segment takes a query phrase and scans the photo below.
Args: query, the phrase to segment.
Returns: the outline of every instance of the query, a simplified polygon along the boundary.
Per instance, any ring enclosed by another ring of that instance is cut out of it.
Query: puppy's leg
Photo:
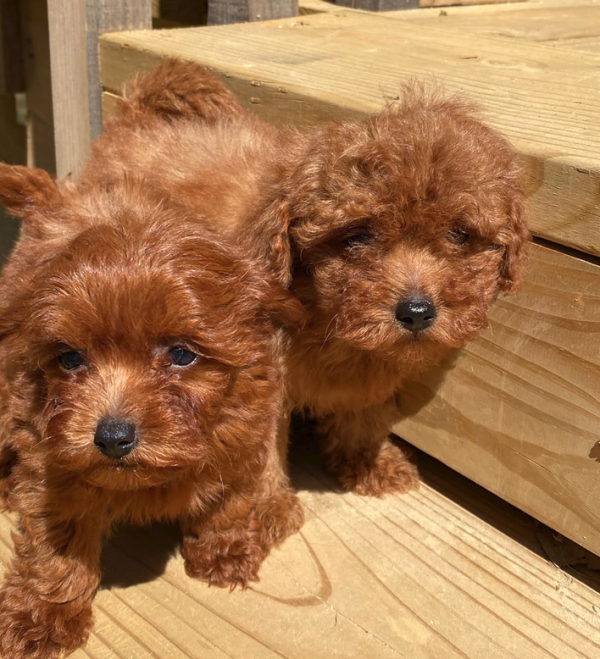
[[[261,494],[251,492],[230,494],[212,513],[199,517],[185,517],[181,522],[184,537],[183,550],[186,571],[189,576],[205,580],[211,585],[234,588],[238,585],[245,589],[251,581],[257,581],[259,568],[272,548],[300,529],[304,520],[303,511],[297,498],[289,488],[277,487],[270,493],[265,493],[261,482]]]
[[[197,517],[184,517],[181,521],[183,536],[183,553],[186,571],[189,576],[207,581],[211,585],[234,588],[239,585],[245,588],[249,582],[258,580],[258,570],[266,554],[260,542],[261,529],[259,520],[251,497],[238,494],[228,494],[221,504],[210,513]]]
[[[98,520],[94,520],[94,525],[86,525],[79,521],[57,521],[46,515],[34,516],[23,515],[21,519],[21,533],[15,536],[15,556],[5,577],[5,582],[0,592],[0,657],[7,659],[55,659],[63,652],[70,653],[86,642],[92,623],[92,600],[98,586],[100,577],[99,564],[101,537]]]
[[[266,494],[257,505],[257,513],[261,522],[262,543],[268,548],[274,547],[291,535],[299,531],[304,522],[304,513],[298,498],[294,493],[290,484],[288,464],[289,436],[290,417],[289,413],[282,413],[279,419],[277,434],[277,445],[276,450],[271,452],[261,483]]]
[[[324,436],[329,468],[337,475],[344,489],[362,495],[381,497],[388,493],[404,493],[418,486],[419,478],[417,467],[410,461],[411,455],[409,451],[398,446],[389,439],[390,428],[399,415],[396,400],[390,400],[383,405],[364,408],[356,411],[332,415],[319,420],[319,427]]]

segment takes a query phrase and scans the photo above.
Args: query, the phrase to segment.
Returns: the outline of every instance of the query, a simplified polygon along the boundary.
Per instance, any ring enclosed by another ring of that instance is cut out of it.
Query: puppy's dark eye
[[[451,242],[459,246],[463,246],[466,245],[470,238],[470,235],[465,231],[461,229],[456,228],[451,230],[447,234],[447,239]]]
[[[346,247],[351,248],[357,246],[368,244],[372,241],[372,235],[367,232],[353,234],[345,238],[344,242]]]
[[[185,348],[181,347],[174,347],[169,350],[168,354],[171,361],[172,365],[177,366],[186,366],[191,364],[196,361],[198,355],[195,353]]]
[[[63,353],[59,355],[58,360],[61,367],[65,370],[69,370],[69,371],[77,369],[83,365],[84,365],[85,361],[84,357],[80,351],[71,350]]]

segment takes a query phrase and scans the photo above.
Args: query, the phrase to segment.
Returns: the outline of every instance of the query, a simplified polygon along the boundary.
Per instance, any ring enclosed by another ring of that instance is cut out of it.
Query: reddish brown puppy
[[[529,233],[524,222],[521,168],[510,146],[500,134],[483,124],[464,101],[416,86],[406,88],[401,99],[374,117],[318,127],[305,132],[268,125],[242,110],[229,93],[202,68],[189,63],[170,63],[136,84],[128,105],[137,122],[135,137],[127,142],[127,151],[149,154],[154,185],[175,189],[195,207],[247,245],[304,304],[308,317],[302,329],[290,331],[280,350],[285,359],[288,409],[307,409],[320,421],[331,466],[346,489],[372,495],[406,491],[417,482],[417,472],[400,449],[388,439],[390,427],[399,414],[396,399],[404,381],[438,362],[447,352],[464,346],[486,327],[489,306],[500,292],[512,293],[518,289]],[[109,178],[122,169],[125,158],[120,156],[117,131],[97,146],[115,156],[103,174]],[[160,164],[181,153],[178,177],[165,176]],[[165,113],[165,99],[175,70],[177,74],[177,102]],[[135,100],[160,96],[162,100],[158,111]],[[157,140],[156,122],[163,124]]]
[[[0,165],[0,199],[9,212],[23,219],[22,235],[0,282],[0,498],[20,516],[20,530],[15,536],[15,555],[0,593],[0,656],[9,659],[53,659],[84,644],[92,623],[92,600],[100,581],[99,560],[102,541],[116,522],[146,523],[156,519],[179,519],[183,532],[183,551],[187,573],[219,586],[245,586],[254,579],[268,550],[302,525],[302,512],[281,471],[276,445],[283,390],[273,356],[274,316],[278,322],[298,322],[301,306],[254,263],[214,237],[186,205],[148,187],[143,178],[120,177],[107,186],[56,184],[43,171]]]

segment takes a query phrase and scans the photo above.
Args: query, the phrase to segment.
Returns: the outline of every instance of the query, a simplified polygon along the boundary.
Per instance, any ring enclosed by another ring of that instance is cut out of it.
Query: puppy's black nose
[[[416,334],[424,330],[432,325],[436,317],[437,313],[434,303],[428,298],[421,297],[417,298],[412,298],[399,303],[396,309],[396,317],[399,323],[406,329]]]
[[[98,424],[94,438],[94,443],[98,450],[105,455],[112,458],[120,458],[130,453],[137,443],[136,433],[136,429],[134,425],[130,423],[116,419],[104,419]]]

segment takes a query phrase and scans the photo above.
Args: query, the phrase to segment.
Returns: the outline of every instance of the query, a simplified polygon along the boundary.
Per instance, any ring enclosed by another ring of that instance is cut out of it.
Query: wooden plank
[[[294,478],[308,516],[304,530],[271,555],[262,569],[261,581],[245,592],[211,589],[185,575],[178,551],[178,531],[173,527],[121,530],[104,552],[104,580],[94,606],[97,624],[87,648],[72,655],[74,659],[124,657],[174,659],[276,659],[324,659],[337,658],[394,659],[595,659],[600,652],[600,595],[572,575],[547,561],[537,538],[540,529],[529,518],[424,456],[419,460],[426,482],[418,492],[379,501],[336,492],[334,485],[315,464],[314,447],[307,446],[303,456],[296,452]],[[15,517],[0,516],[0,564],[8,564]]]
[[[25,59],[25,71],[27,82],[27,164],[32,167],[39,167],[56,174],[56,159],[53,114],[48,15],[46,0],[22,0],[20,5]]]
[[[404,29],[402,21],[362,13],[338,11],[292,20],[247,25],[108,35],[102,39],[103,83],[106,90],[118,93],[125,80],[139,71],[147,71],[171,55],[198,61],[221,74],[246,105],[267,119],[306,124],[375,112],[381,108],[383,95],[396,96],[401,82],[416,77],[441,80],[449,91],[467,93],[483,106],[483,118],[508,136],[527,162],[530,178],[528,206],[532,228],[539,236],[600,256],[600,130],[600,55],[579,53],[525,42],[473,34],[468,39],[455,31],[412,24]]]
[[[48,0],[48,17],[53,117],[56,158],[56,173],[61,178],[78,171],[90,151],[90,133],[86,53],[86,23],[85,0]]]
[[[594,2],[588,5],[574,4],[563,5],[532,3],[527,3],[509,11],[506,6],[500,12],[467,12],[455,7],[444,12],[428,13],[422,16],[417,12],[410,12],[410,17],[404,12],[389,13],[390,17],[408,20],[415,24],[427,26],[448,28],[463,32],[512,38],[580,50],[600,53],[600,3]]]
[[[99,45],[99,36],[105,33],[126,30],[152,29],[152,0],[86,0],[87,50],[88,80],[88,91],[91,139],[95,139],[102,133],[102,88],[100,80]]]
[[[23,48],[21,31],[20,14],[17,0],[1,0],[0,5],[0,94],[5,94],[25,91],[25,84],[23,57]]]
[[[27,87],[27,117],[28,165],[43,168],[60,176],[76,171],[88,153],[90,143],[87,92],[87,76],[85,50],[85,16],[83,0],[23,0],[20,5],[24,41]]]
[[[298,16],[298,0],[208,0],[208,8],[207,21],[208,25],[222,25],[234,23],[274,20]]]

